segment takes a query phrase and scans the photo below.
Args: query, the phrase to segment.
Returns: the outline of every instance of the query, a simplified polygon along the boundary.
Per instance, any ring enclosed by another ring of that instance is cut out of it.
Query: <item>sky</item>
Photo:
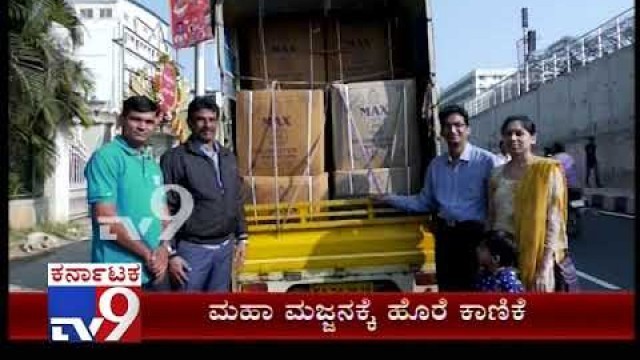
[[[537,48],[542,49],[564,36],[579,36],[589,31],[633,6],[634,0],[432,0],[435,64],[436,79],[438,86],[444,89],[475,68],[515,67],[517,63],[516,41],[522,37],[521,20],[521,7],[527,7],[529,16],[529,29],[535,29],[537,34]],[[215,71],[215,53],[212,46],[206,46],[206,87],[215,89],[219,88],[219,76]],[[184,73],[193,86],[194,49],[179,51],[179,63],[184,66]],[[169,22],[169,0],[138,0]]]
[[[522,38],[521,7],[528,7],[529,29],[536,29],[537,49],[542,49],[564,36],[579,36],[592,30],[613,17],[634,6],[634,0],[432,0],[434,43],[436,78],[441,88],[445,88],[475,68],[516,67],[517,63],[516,41]]]

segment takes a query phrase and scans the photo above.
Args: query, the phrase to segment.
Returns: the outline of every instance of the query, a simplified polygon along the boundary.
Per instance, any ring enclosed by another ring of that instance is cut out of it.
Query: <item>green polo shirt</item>
[[[106,203],[115,204],[118,217],[123,220],[129,219],[130,233],[134,234],[151,249],[156,249],[159,245],[162,228],[161,221],[152,209],[152,197],[155,191],[161,191],[163,180],[161,169],[149,151],[143,151],[130,147],[122,136],[117,136],[115,140],[103,146],[92,155],[85,169],[85,176],[87,180],[89,208],[98,203]],[[102,234],[95,215],[92,210],[92,261],[99,263],[138,263],[145,264],[142,259],[108,239],[110,234]],[[150,279],[145,266],[141,282],[147,283]],[[165,199],[164,194],[158,198],[162,203]]]

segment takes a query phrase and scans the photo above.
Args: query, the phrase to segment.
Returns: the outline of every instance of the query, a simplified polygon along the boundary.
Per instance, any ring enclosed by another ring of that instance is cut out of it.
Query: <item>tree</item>
[[[92,123],[86,98],[94,86],[86,69],[81,62],[75,61],[54,34],[56,27],[66,31],[72,47],[80,45],[82,25],[73,8],[65,0],[10,0],[8,4],[9,42],[9,115],[10,177],[14,191],[25,190],[36,193],[33,184],[42,184],[45,178],[53,171],[56,155],[55,134],[61,124],[71,124],[76,121],[85,126]]]

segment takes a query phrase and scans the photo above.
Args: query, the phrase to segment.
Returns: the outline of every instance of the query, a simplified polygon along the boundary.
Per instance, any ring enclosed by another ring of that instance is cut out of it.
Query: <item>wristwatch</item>
[[[236,244],[242,244],[240,243],[247,244],[248,242],[248,234],[244,233],[239,235],[238,235],[236,239]]]
[[[177,255],[177,251],[172,247],[170,243],[169,243],[165,245],[165,248],[167,249],[169,256],[167,257],[171,258]]]

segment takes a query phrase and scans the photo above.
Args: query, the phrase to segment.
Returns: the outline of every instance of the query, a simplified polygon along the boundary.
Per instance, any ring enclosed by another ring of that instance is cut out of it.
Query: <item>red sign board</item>
[[[173,44],[175,48],[184,48],[193,46],[203,41],[213,38],[210,4],[210,0],[170,0],[171,14],[171,23]]]
[[[177,87],[176,78],[177,76],[175,67],[170,63],[166,63],[162,65],[158,80],[158,86],[160,101],[159,103],[161,112],[168,113],[175,108],[177,101]]]

